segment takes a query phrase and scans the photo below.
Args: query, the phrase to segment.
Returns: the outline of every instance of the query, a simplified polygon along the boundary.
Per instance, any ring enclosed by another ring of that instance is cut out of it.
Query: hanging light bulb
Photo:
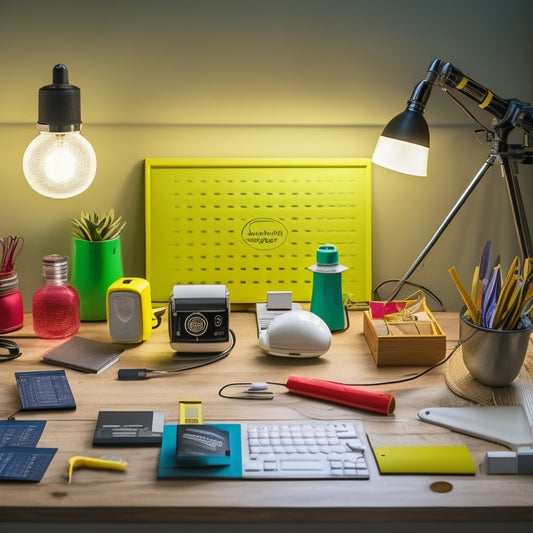
[[[53,84],[42,87],[39,91],[39,114],[38,123],[39,135],[28,145],[23,158],[23,172],[30,186],[38,193],[51,198],[67,198],[78,195],[87,189],[93,181],[96,171],[96,157],[92,146],[80,133],[82,123],[81,118],[80,92],[79,88],[69,84],[67,66],[58,63],[53,70]]]

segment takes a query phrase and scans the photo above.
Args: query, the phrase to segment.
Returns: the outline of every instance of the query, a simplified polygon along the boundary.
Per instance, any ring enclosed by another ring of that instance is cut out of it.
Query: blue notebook
[[[228,458],[228,464],[213,466],[193,466],[189,467],[185,466],[178,466],[176,453],[177,431],[177,424],[166,424],[163,429],[161,449],[158,473],[158,478],[242,478],[241,428],[239,424],[212,424],[211,427],[226,431],[229,433],[229,446],[230,454]]]

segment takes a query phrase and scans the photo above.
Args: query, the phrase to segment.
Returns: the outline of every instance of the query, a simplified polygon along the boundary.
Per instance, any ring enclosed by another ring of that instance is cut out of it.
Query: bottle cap
[[[316,258],[317,264],[322,264],[327,265],[338,264],[338,251],[334,245],[322,245],[317,248],[316,254]]]
[[[42,273],[45,280],[50,282],[65,283],[68,278],[68,261],[66,256],[55,254],[50,254],[43,257],[42,264]]]
[[[317,263],[307,268],[313,272],[326,273],[336,273],[343,272],[349,268],[339,264],[339,259],[338,252],[335,246],[330,244],[328,244],[319,246],[316,252],[316,262]]]

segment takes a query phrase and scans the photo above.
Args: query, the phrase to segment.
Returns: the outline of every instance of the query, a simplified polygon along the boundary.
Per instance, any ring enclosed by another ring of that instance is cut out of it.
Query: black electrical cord
[[[411,381],[419,378],[428,373],[434,369],[446,363],[456,352],[463,344],[469,340],[474,336],[479,333],[480,330],[475,330],[469,335],[463,339],[458,341],[454,348],[452,350],[444,359],[437,363],[429,367],[423,371],[411,376],[394,380],[380,382],[368,383],[342,383],[343,385],[359,387],[366,386],[379,386],[395,384]]]
[[[20,357],[22,354],[18,345],[15,341],[10,340],[1,338],[0,341],[0,349],[5,348],[7,351],[7,353],[2,353],[0,350],[0,362],[5,362]]]
[[[234,332],[230,329],[229,331],[232,341],[229,347],[224,351],[212,357],[202,359],[192,365],[171,369],[156,370],[154,369],[120,369],[118,372],[118,380],[139,380],[148,379],[156,376],[148,374],[162,375],[194,369],[214,363],[226,357],[233,349],[236,343],[236,337]]]
[[[403,378],[378,382],[362,383],[349,383],[327,380],[333,383],[337,383],[341,385],[357,387],[362,387],[381,386],[397,384],[415,380],[423,376],[438,367],[446,363],[456,352],[461,345],[478,332],[474,331],[468,338],[459,341],[450,353],[441,361],[414,375]],[[221,398],[248,400],[261,400],[273,398],[273,393],[269,393],[266,389],[260,391],[256,390],[247,390],[243,391],[237,396],[232,396],[223,394],[224,390],[230,387],[237,386],[249,386],[253,383],[230,383],[223,386],[219,389],[218,394]],[[264,382],[262,383],[285,387],[287,384],[275,382]]]
[[[413,287],[422,291],[430,296],[434,301],[438,303],[442,311],[446,311],[445,307],[443,303],[439,297],[430,290],[423,286],[419,284],[407,280],[403,283],[404,287],[406,285]],[[372,292],[378,300],[384,300],[380,296],[378,290],[383,286],[388,283],[397,283],[401,280],[397,279],[388,279],[390,280],[385,280],[377,285]]]
[[[486,132],[492,131],[480,121],[455,95],[449,92],[454,89],[446,88],[445,87],[444,91],[449,98],[467,115],[470,119],[481,127]]]
[[[394,380],[390,380],[381,382],[365,383],[341,383],[344,385],[357,387],[368,386],[380,386],[396,384],[411,381],[419,378],[428,373],[434,369],[446,363],[454,354],[457,350],[467,339],[464,341],[460,341],[446,357],[441,361],[414,375]]]

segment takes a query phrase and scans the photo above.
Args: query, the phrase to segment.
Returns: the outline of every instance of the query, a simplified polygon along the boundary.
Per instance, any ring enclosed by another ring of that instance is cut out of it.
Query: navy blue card
[[[0,481],[18,481],[37,482],[41,480],[57,450],[56,448],[38,448],[14,446],[5,446],[0,448]]]
[[[8,446],[35,447],[38,442],[46,424],[46,421],[29,421],[7,420],[0,420],[0,447]]]
[[[76,409],[76,404],[64,369],[55,371],[37,371],[15,372],[16,381],[18,388],[23,410],[66,409]]]

